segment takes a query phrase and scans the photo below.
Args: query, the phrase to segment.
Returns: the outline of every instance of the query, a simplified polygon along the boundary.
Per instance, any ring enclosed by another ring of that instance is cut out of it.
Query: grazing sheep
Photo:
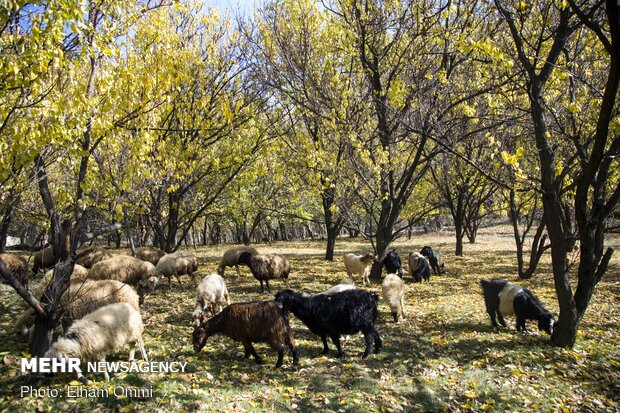
[[[144,294],[144,290],[147,286],[151,292],[157,284],[156,271],[155,266],[151,263],[129,256],[119,255],[99,262],[93,265],[88,274],[88,278],[93,280],[108,279],[112,279],[120,281],[133,286],[137,289],[140,297],[140,303],[143,303]]]
[[[131,305],[126,303],[116,303],[107,305],[88,314],[81,319],[74,322],[69,328],[66,335],[58,339],[45,354],[45,358],[79,358],[82,363],[89,361],[105,361],[105,356],[121,351],[127,344],[130,346],[129,361],[134,361],[135,345],[139,346],[143,359],[148,362],[148,357],[145,350],[142,338],[143,326],[140,312]],[[86,384],[88,380],[78,371],[78,380]],[[104,370],[105,381],[109,383],[109,374]]]
[[[121,302],[128,303],[137,310],[139,309],[139,296],[135,289],[129,285],[115,280],[93,280],[76,278],[71,280],[69,286],[60,299],[60,307],[62,316],[61,323],[63,330],[66,331],[69,326],[73,321],[82,317],[91,312],[109,304]],[[15,331],[24,339],[28,339],[29,328],[34,324],[36,315],[33,309],[28,307],[17,320],[15,323]]]
[[[425,256],[421,254],[416,252],[409,253],[409,275],[413,278],[414,282],[421,282],[423,278],[427,283],[430,279],[430,266]]]
[[[219,275],[223,276],[226,267],[235,267],[237,272],[237,276],[240,277],[239,262],[240,255],[246,251],[252,255],[258,255],[258,251],[254,248],[250,246],[235,246],[225,251],[218,267],[217,272]]]
[[[405,289],[403,280],[397,274],[387,274],[382,283],[382,293],[383,297],[387,302],[391,310],[391,313],[394,319],[394,322],[398,322],[400,318],[405,319],[404,290]]]
[[[0,261],[4,264],[7,269],[25,288],[28,288],[28,265],[27,260],[21,257],[14,254],[8,253],[0,253]]]
[[[158,248],[152,247],[140,247],[136,249],[136,258],[146,261],[151,262],[153,265],[157,265],[159,261],[166,253],[162,250]]]
[[[75,263],[73,271],[71,275],[71,280],[78,279],[84,279],[88,277],[89,270],[81,265]],[[40,293],[38,290],[38,294],[34,294],[39,298],[43,291],[47,286],[51,280],[53,275],[53,269],[51,269],[46,272],[39,285],[40,289]]]
[[[195,325],[198,326],[204,312],[209,312],[213,317],[222,310],[222,304],[230,305],[229,295],[223,278],[218,274],[211,274],[204,277],[197,288],[197,292],[196,307],[192,315],[195,321]]]
[[[271,293],[268,281],[271,279],[284,278],[287,289],[289,286],[289,282],[288,278],[290,271],[290,266],[288,260],[284,256],[279,254],[265,255],[253,255],[248,252],[244,252],[240,255],[238,263],[247,265],[256,279],[260,281],[262,294],[264,292],[263,281],[265,282],[268,293]]]
[[[555,320],[547,311],[536,297],[527,289],[502,279],[493,279],[489,281],[482,279],[480,283],[482,287],[486,308],[491,320],[493,327],[498,327],[495,317],[496,313],[502,326],[507,327],[503,317],[504,316],[515,314],[517,331],[526,332],[526,328],[525,323],[527,319],[537,320],[539,330],[552,334],[555,322]]]
[[[190,254],[181,252],[176,252],[174,253],[166,254],[158,262],[155,273],[159,279],[162,275],[168,278],[169,289],[171,289],[171,279],[173,275],[175,276],[182,288],[184,288],[179,275],[188,274],[195,285],[196,283],[193,274],[198,269],[197,258]]]
[[[55,265],[56,261],[53,250],[53,246],[49,246],[34,253],[33,258],[33,264],[32,273],[36,275],[39,271],[41,269],[45,270],[51,268]]]
[[[442,275],[444,272],[444,263],[443,256],[439,250],[434,251],[430,246],[426,246],[419,252],[427,258],[432,268],[434,275]]]
[[[352,334],[362,331],[366,342],[366,348],[361,358],[367,358],[374,340],[374,352],[378,353],[382,345],[381,338],[374,326],[377,316],[377,305],[379,298],[377,294],[358,289],[339,292],[330,296],[320,295],[311,296],[304,293],[296,293],[290,290],[279,291],[276,295],[275,300],[282,303],[286,312],[290,311],[306,325],[312,333],[320,335],[323,343],[323,349],[322,354],[327,354],[329,350],[327,343],[327,337],[331,338],[338,351],[338,358],[345,355],[341,347],[340,338],[341,334]]]
[[[404,272],[402,268],[401,260],[395,249],[391,249],[387,254],[383,262],[383,264],[389,275],[394,273],[400,276],[403,276]]]
[[[339,284],[335,285],[327,290],[318,294],[327,295],[332,295],[337,293],[343,291],[354,289],[356,288],[354,281],[350,278],[348,277],[344,277]]]
[[[212,318],[207,320],[203,315],[200,325],[195,328],[193,334],[193,343],[195,352],[200,352],[209,337],[219,333],[243,344],[245,351],[245,359],[252,354],[259,365],[263,361],[253,348],[252,343],[265,342],[278,352],[278,359],[274,368],[280,367],[283,362],[283,358],[286,347],[290,348],[293,358],[293,364],[298,364],[299,357],[295,345],[291,329],[286,314],[283,310],[282,304],[272,301],[257,301],[253,302],[235,303],[228,306]]]
[[[344,261],[345,269],[349,277],[353,277],[353,274],[357,274],[361,276],[363,286],[370,282],[369,280],[369,276],[372,264],[375,258],[373,254],[369,252],[363,255],[358,255],[351,253],[346,253],[344,256]]]
[[[99,262],[113,257],[112,253],[100,247],[96,246],[81,246],[75,253],[80,257],[76,260],[76,263],[86,268],[92,268],[93,265]]]

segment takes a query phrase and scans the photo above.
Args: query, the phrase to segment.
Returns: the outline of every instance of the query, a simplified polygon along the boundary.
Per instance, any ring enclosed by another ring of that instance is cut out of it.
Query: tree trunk
[[[13,211],[13,205],[9,204],[6,208],[2,221],[0,225],[0,253],[6,252],[7,242],[8,233],[12,219]]]
[[[377,231],[376,244],[376,256],[379,258],[373,264],[371,270],[370,279],[381,283],[382,276],[383,263],[388,251],[390,244],[392,240],[391,234],[391,230],[383,228],[385,229]],[[390,235],[387,235],[389,231]]]

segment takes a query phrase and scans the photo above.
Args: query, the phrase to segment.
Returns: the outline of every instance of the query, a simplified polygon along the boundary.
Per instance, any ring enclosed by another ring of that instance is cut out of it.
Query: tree
[[[527,95],[533,130],[533,141],[538,151],[539,178],[545,222],[551,245],[553,275],[560,308],[560,316],[552,337],[552,344],[562,347],[573,347],[576,339],[578,326],[587,308],[596,285],[605,273],[613,251],[610,247],[603,253],[606,221],[620,198],[620,186],[612,180],[620,148],[620,136],[615,129],[617,121],[617,95],[620,77],[620,23],[617,3],[610,0],[603,2],[562,3],[547,1],[530,5],[522,2],[512,5],[496,0],[495,4],[510,33],[511,42],[523,81],[520,85]],[[580,245],[576,290],[572,291],[568,253],[575,237],[571,228],[574,221]],[[574,212],[567,213],[565,205],[572,203]],[[589,60],[598,55],[596,61]]]

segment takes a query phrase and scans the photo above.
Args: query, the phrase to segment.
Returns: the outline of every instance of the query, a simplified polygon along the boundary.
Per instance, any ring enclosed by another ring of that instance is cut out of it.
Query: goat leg
[[[327,336],[323,335],[321,335],[321,337],[323,344],[323,349],[321,354],[325,355],[328,354],[329,350],[327,342]]]
[[[333,335],[335,336],[331,336],[331,338],[337,349],[338,353],[337,357],[344,357],[345,355],[341,347],[340,339],[339,335]]]

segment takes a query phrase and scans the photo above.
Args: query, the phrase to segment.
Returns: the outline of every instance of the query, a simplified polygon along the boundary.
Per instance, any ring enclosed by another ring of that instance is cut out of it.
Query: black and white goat
[[[428,260],[431,266],[434,275],[441,275],[445,272],[444,269],[444,261],[443,256],[439,250],[434,250],[429,246],[424,246],[420,252],[420,254],[424,255]]]
[[[502,279],[497,279],[487,280],[481,279],[480,283],[482,287],[487,311],[491,319],[492,325],[497,328],[496,313],[499,321],[502,326],[507,327],[503,317],[514,314],[516,317],[516,325],[517,331],[527,332],[525,322],[529,319],[538,321],[538,329],[552,335],[555,320],[543,306],[541,302],[527,289]]]

